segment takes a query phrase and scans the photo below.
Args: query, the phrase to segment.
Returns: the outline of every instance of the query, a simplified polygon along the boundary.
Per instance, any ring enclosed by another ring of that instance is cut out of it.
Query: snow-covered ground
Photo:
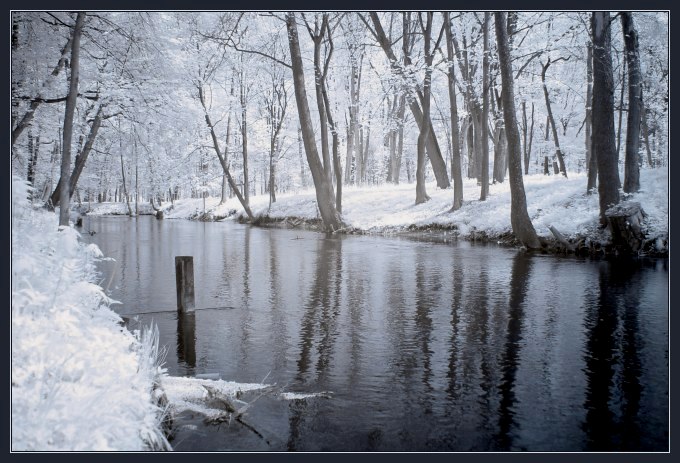
[[[56,214],[30,208],[26,199],[28,190],[25,183],[15,178],[12,195],[12,258],[11,399],[12,405],[11,450],[16,451],[129,451],[170,448],[159,426],[164,412],[152,403],[153,386],[159,372],[154,330],[131,333],[119,324],[121,318],[109,308],[111,302],[97,284],[95,262],[103,257],[95,245],[83,245],[73,227],[58,231]]]
[[[374,187],[343,187],[343,220],[351,227],[370,233],[388,234],[406,230],[411,226],[422,227],[433,225],[456,228],[458,234],[463,238],[482,233],[491,238],[511,232],[509,182],[491,185],[487,201],[479,201],[480,188],[475,180],[464,179],[464,207],[454,212],[450,212],[453,196],[453,189],[441,190],[433,183],[426,185],[431,200],[415,206],[415,184],[385,185]],[[568,179],[561,176],[528,175],[524,177],[528,211],[538,235],[545,237],[552,237],[548,227],[552,225],[566,237],[571,238],[596,234],[599,214],[598,192],[586,196],[587,174],[570,172]],[[669,223],[668,168],[641,169],[641,190],[627,199],[639,202],[646,213],[646,232],[649,239],[658,239],[659,251],[667,246]],[[295,193],[277,195],[277,202],[269,206],[269,195],[250,196],[251,211],[257,216],[266,215],[272,218],[294,217],[304,219],[318,218],[314,189],[308,189]],[[204,199],[188,199],[176,201],[174,207],[165,214],[166,218],[191,218],[205,211],[220,217],[230,215],[230,211],[236,211],[232,218],[245,217],[245,213],[235,196],[220,206],[218,198],[210,198]],[[93,210],[98,210],[99,205],[93,204]]]

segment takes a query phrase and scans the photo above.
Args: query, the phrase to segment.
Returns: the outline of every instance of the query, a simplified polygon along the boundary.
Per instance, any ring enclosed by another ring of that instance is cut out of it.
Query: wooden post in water
[[[177,295],[177,308],[179,313],[193,312],[195,308],[194,285],[193,256],[176,256],[175,259],[176,281]]]

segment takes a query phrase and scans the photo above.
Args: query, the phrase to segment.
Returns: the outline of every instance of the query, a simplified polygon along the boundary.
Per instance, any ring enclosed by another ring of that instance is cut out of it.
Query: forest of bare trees
[[[490,183],[511,182],[513,230],[526,246],[536,247],[522,186],[522,175],[552,175],[557,189],[561,177],[588,172],[588,191],[599,194],[603,224],[605,210],[626,194],[640,190],[639,169],[668,164],[668,13],[617,12],[354,12],[77,12],[13,12],[12,17],[12,170],[34,187],[33,202],[61,208],[60,224],[67,225],[69,201],[126,202],[130,216],[135,214],[131,203],[172,201],[185,197],[237,196],[248,217],[253,217],[248,198],[267,194],[271,205],[280,193],[295,192],[314,185],[320,218],[326,231],[342,230],[342,186],[414,183],[414,205],[429,201],[428,188],[451,188],[451,211],[476,198],[463,198],[462,178],[476,178],[481,202],[488,198]]]

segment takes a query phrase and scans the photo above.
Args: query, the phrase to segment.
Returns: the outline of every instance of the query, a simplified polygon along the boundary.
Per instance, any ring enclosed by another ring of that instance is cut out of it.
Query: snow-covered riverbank
[[[438,190],[433,182],[426,186],[432,200],[415,206],[415,184],[388,185],[372,187],[345,187],[343,191],[343,219],[350,228],[366,233],[389,234],[415,229],[440,228],[449,229],[462,239],[480,238],[498,239],[511,233],[509,182],[490,185],[490,193],[487,201],[479,201],[479,187],[474,179],[464,179],[464,206],[455,212],[450,212],[453,196],[452,190]],[[529,175],[524,177],[528,212],[539,236],[552,240],[549,227],[553,226],[569,240],[576,241],[581,238],[607,239],[598,228],[599,205],[597,193],[586,195],[587,177],[585,173],[570,173],[568,179],[560,176]],[[641,169],[641,191],[625,199],[640,203],[647,216],[645,223],[647,237],[654,252],[667,254],[669,222],[668,169]],[[288,224],[318,219],[315,194],[313,188],[293,193],[277,195],[277,201],[270,206],[268,195],[251,196],[250,203],[254,215],[276,220],[289,219]],[[219,198],[177,200],[173,207],[165,212],[165,218],[191,219],[200,217],[207,211],[207,217],[245,219],[246,215],[235,196],[219,206]],[[125,204],[93,204],[89,213],[96,215],[126,212]],[[165,203],[162,207],[167,208],[171,203]]]
[[[165,411],[153,404],[154,383],[161,371],[157,361],[153,331],[131,333],[120,325],[121,319],[109,306],[111,302],[98,284],[95,262],[103,256],[95,245],[84,245],[74,228],[57,231],[57,215],[28,206],[26,183],[14,179],[12,201],[12,306],[11,343],[12,451],[131,451],[170,448],[159,425]]]

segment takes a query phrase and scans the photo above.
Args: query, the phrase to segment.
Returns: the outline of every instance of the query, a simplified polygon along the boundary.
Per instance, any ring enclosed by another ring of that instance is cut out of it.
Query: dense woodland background
[[[52,207],[64,202],[126,202],[131,216],[139,202],[161,203],[189,197],[237,195],[249,216],[249,197],[267,194],[274,203],[277,194],[315,187],[320,216],[328,230],[342,228],[342,186],[413,182],[415,203],[428,201],[427,188],[452,188],[452,210],[468,199],[486,199],[489,183],[513,181],[513,230],[526,245],[534,239],[518,232],[522,205],[521,174],[565,175],[589,170],[589,190],[600,195],[602,210],[619,201],[619,186],[624,194],[639,189],[638,169],[668,164],[669,49],[667,12],[599,13],[569,12],[315,12],[305,13],[225,12],[13,12],[12,17],[12,172],[34,186],[32,201]],[[461,177],[478,178],[480,197],[462,198]]]

